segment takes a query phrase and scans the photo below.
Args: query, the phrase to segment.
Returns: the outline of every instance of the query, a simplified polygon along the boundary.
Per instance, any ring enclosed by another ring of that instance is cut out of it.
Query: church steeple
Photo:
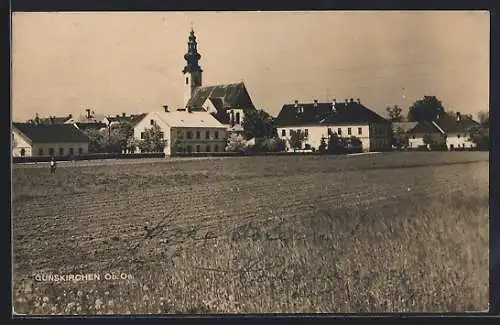
[[[184,58],[186,61],[186,65],[183,70],[183,73],[190,72],[194,72],[198,71],[201,72],[203,71],[199,65],[199,61],[201,57],[197,50],[197,43],[193,28],[191,28],[191,30],[188,43],[188,50],[186,54],[185,53]]]
[[[188,50],[184,57],[186,61],[186,65],[182,71],[184,75],[185,79],[184,89],[184,106],[186,107],[194,91],[197,87],[201,87],[202,83],[202,73],[203,71],[199,65],[199,61],[201,57],[197,50],[197,43],[193,28],[191,26],[191,30],[188,43]]]

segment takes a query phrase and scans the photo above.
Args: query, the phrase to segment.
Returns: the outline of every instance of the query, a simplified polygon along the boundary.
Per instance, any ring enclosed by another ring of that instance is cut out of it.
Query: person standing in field
[[[52,157],[50,161],[50,168],[51,174],[54,174],[56,169],[56,162],[54,157]]]

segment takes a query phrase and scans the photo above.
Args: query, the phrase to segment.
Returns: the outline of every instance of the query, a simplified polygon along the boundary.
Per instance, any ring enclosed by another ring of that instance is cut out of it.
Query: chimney
[[[436,121],[439,120],[440,115],[439,112],[436,114]]]
[[[169,112],[168,105],[163,105],[164,111],[165,112]]]
[[[35,119],[34,120],[35,124],[39,124],[40,121],[38,113],[35,114]]]
[[[297,108],[298,106],[298,100],[295,100],[294,103],[294,107]]]
[[[360,98],[357,98],[357,103],[360,104]]]
[[[126,113],[123,112],[122,115],[122,117],[126,117]]]
[[[460,122],[461,118],[461,116],[460,112],[457,112],[456,115],[456,121],[459,122]]]
[[[336,99],[333,99],[332,102],[332,111],[336,111],[336,106],[335,108],[336,104]]]
[[[353,98],[350,98],[350,102],[353,103],[354,102]]]
[[[349,101],[348,100],[346,97],[345,102],[346,106],[347,105]]]
[[[53,116],[48,117],[50,118],[50,124],[54,124],[54,118],[56,117]]]
[[[314,107],[317,107],[318,103],[318,100],[314,99]]]
[[[121,116],[118,114],[116,114],[116,117],[119,118]]]
[[[68,117],[70,119],[73,117],[72,114],[69,114]]]

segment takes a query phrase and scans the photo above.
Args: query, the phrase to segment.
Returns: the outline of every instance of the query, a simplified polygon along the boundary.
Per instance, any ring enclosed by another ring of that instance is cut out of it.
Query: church
[[[184,75],[184,109],[191,111],[207,111],[221,123],[227,127],[228,133],[239,133],[243,132],[242,124],[246,114],[250,111],[256,109],[243,82],[228,84],[208,86],[203,86],[202,81],[202,75],[203,71],[199,64],[201,56],[198,52],[196,37],[193,29],[191,29],[188,44],[188,50],[184,57],[186,61],[186,65],[182,71]]]

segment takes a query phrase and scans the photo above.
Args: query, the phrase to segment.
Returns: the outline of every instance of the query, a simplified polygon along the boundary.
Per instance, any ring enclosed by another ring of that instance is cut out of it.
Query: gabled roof
[[[198,110],[203,109],[203,105],[207,99],[211,99],[215,107],[219,106],[223,109],[234,108],[241,108],[245,110],[251,109],[255,109],[255,108],[248,92],[243,82],[238,83],[218,85],[197,88],[189,101],[186,105],[190,107],[194,110]]]
[[[80,115],[76,117],[74,117],[66,121],[65,123],[72,123],[70,124],[77,123],[93,123],[100,122],[104,120],[105,116],[104,114],[95,114],[90,117],[90,118],[85,115]]]
[[[453,116],[449,114],[441,114],[435,122],[447,133],[462,133],[467,132],[471,128],[475,126],[480,126],[480,123],[475,121],[469,117],[461,114],[459,120],[457,120],[457,115]]]
[[[128,122],[132,124],[132,126],[134,126],[142,120],[147,114],[146,113],[142,113],[140,114],[134,114],[127,116],[108,116],[106,117],[110,123],[117,122],[117,123]]]
[[[72,117],[70,114],[69,116],[63,117],[59,117],[53,116],[55,117],[40,118],[39,121],[40,124],[63,124]]]
[[[104,123],[99,122],[91,123],[82,123],[78,122],[74,124],[78,129],[82,130],[82,131],[91,129],[98,130],[103,129],[101,128],[105,128],[108,126]]]
[[[414,127],[407,132],[407,133],[412,134],[428,134],[437,133],[442,134],[437,125],[432,122],[426,121],[422,121],[417,123]]]
[[[222,124],[211,114],[205,111],[194,111],[190,112],[186,111],[171,111],[167,112],[163,111],[154,112],[163,122],[167,124],[171,127],[175,127],[212,128],[224,128],[226,127]]]
[[[13,127],[19,131],[33,143],[84,143],[89,141],[89,138],[72,124],[43,124],[21,123],[13,123]]]
[[[390,122],[358,102],[341,103],[337,102],[333,110],[333,103],[298,103],[297,107],[293,104],[287,104],[283,106],[276,120],[276,125],[281,126],[306,125],[327,124],[360,123],[390,123]]]
[[[397,132],[399,130],[406,133],[407,132],[413,128],[419,123],[417,122],[393,122],[392,124],[392,128],[394,132]]]

